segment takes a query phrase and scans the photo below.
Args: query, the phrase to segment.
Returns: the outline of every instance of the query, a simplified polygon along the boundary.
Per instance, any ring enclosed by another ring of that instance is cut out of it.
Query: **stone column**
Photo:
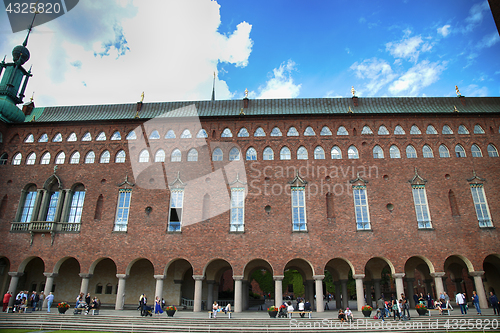
[[[46,297],[52,290],[53,286],[54,278],[58,276],[58,274],[56,273],[43,273],[43,274],[46,278],[45,289],[44,291],[45,297],[43,305],[43,309],[46,309],[47,307],[47,302]]]
[[[325,276],[326,275],[314,275],[313,278],[315,281],[316,302],[316,311],[319,312],[324,312],[324,306],[323,299],[324,295],[323,288],[323,280]]]
[[[363,287],[363,279],[365,276],[365,274],[354,274],[353,277],[355,279],[356,283],[356,288],[357,306],[357,310],[360,311],[365,304],[364,292]]]
[[[443,276],[442,279],[443,283],[444,291],[448,293],[446,281],[448,278],[447,276]]]
[[[242,310],[247,310],[249,307],[249,281],[245,280],[243,281],[242,282]]]
[[[16,298],[16,291],[19,279],[24,273],[25,272],[8,272],[8,274],[11,278],[10,283],[8,289],[8,291],[12,292],[12,296],[9,301],[9,306],[13,306],[14,302]]]
[[[182,303],[182,286],[183,280],[175,280],[174,278],[174,294],[176,295],[177,299],[176,303],[179,305],[183,304]]]
[[[275,306],[279,307],[283,302],[282,293],[283,295],[282,286],[282,282],[284,278],[284,276],[283,275],[279,275],[277,276],[273,276],[273,278],[275,282]]]
[[[380,286],[381,279],[372,279],[372,280],[374,284],[375,301],[379,301],[377,300],[380,299],[381,293],[381,284]]]
[[[336,309],[342,308],[341,307],[341,285],[340,281],[336,281],[334,282],[335,288],[335,293]]]
[[[194,301],[193,308],[193,312],[201,312],[202,306],[202,282],[205,276],[201,275],[193,275],[193,279],[195,280]],[[208,303],[206,307],[209,307]]]
[[[85,296],[88,292],[90,278],[94,275],[90,274],[80,273],[79,275],[82,279],[81,284],[80,293],[83,293]]]
[[[373,306],[373,302],[371,294],[372,283],[371,281],[367,281],[366,280],[365,285],[366,303],[371,306]]]
[[[392,276],[395,280],[396,290],[396,294],[395,296],[397,300],[399,300],[401,296],[401,294],[404,294],[404,289],[403,278],[405,275],[405,273],[396,273],[392,274]]]
[[[116,276],[119,280],[118,281],[117,295],[116,297],[115,310],[123,310],[124,306],[125,298],[125,286],[126,280],[129,276],[125,274],[116,274]]]
[[[165,275],[154,275],[155,280],[156,279],[155,298],[158,297],[159,297],[160,301],[162,298]]]
[[[412,308],[414,308],[416,304],[413,298],[414,292],[414,278],[406,278],[407,286],[407,299],[409,300],[411,309]]]
[[[311,302],[312,305],[314,302],[314,293],[315,295],[314,288],[315,288],[314,284],[314,280],[306,280],[305,291],[306,293],[305,298]]]
[[[215,281],[213,280],[208,280],[206,281],[207,285],[207,302],[206,307],[207,305],[207,310],[211,309],[212,305],[214,302],[214,296],[213,298],[214,292],[214,285]]]
[[[349,306],[348,305],[349,297],[348,293],[347,284],[348,280],[347,279],[344,279],[340,280],[342,288],[342,306],[340,306],[344,309]]]
[[[475,272],[470,272],[469,275],[473,276],[477,295],[478,295],[480,307],[484,309],[488,308],[488,303],[486,297],[484,286],[482,279],[482,276],[483,278],[485,272],[483,271],[473,271]],[[470,294],[469,297],[471,296]]]
[[[242,282],[243,276],[234,276],[233,274],[233,279],[235,284],[234,289],[234,300],[235,304],[234,305],[234,312],[242,312]]]
[[[442,278],[446,273],[444,272],[436,272],[434,273],[430,273],[431,277],[435,278],[434,279],[436,294],[434,299],[437,300],[439,299],[441,293],[444,293],[444,290]]]

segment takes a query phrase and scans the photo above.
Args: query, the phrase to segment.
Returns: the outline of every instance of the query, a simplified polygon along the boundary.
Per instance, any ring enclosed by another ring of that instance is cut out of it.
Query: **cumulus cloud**
[[[27,92],[36,91],[36,105],[60,105],[133,103],[139,100],[141,92],[145,92],[145,102],[177,100],[207,100],[211,98],[213,73],[218,71],[217,65],[247,67],[253,44],[250,34],[253,26],[246,22],[240,22],[233,31],[224,34],[218,31],[221,22],[220,6],[216,1],[204,0],[157,1],[149,0],[110,0],[106,1],[80,1],[77,7],[65,15],[34,30],[28,45],[32,55],[28,65],[33,65],[34,76],[30,81]],[[216,78],[216,99],[227,99],[233,96],[222,74]],[[17,33],[1,39],[0,44],[3,48],[7,45],[11,48],[23,41],[25,33]],[[55,101],[51,96],[58,92]]]
[[[427,60],[425,60],[412,67],[389,86],[389,92],[395,95],[408,95],[415,96],[421,89],[426,87],[439,80],[439,76],[446,69],[446,62],[437,62],[431,63]]]
[[[248,94],[251,98],[254,96],[261,99],[284,98],[294,98],[298,96],[301,88],[301,84],[295,84],[292,75],[292,71],[296,70],[296,63],[291,60],[286,61],[288,62],[284,62],[277,68],[273,69],[273,73],[271,78],[266,82],[265,86],[259,87],[259,93]]]
[[[398,76],[393,71],[389,63],[383,59],[373,58],[371,59],[366,59],[360,63],[356,62],[349,68],[355,72],[357,78],[365,80],[366,79],[369,83],[365,83],[359,90],[359,95],[362,96],[364,91],[368,96],[373,96],[388,83],[394,80]]]
[[[467,26],[463,27],[463,32],[468,32],[472,31],[475,27],[481,23],[483,19],[484,13],[490,11],[489,5],[487,0],[484,0],[480,3],[474,4],[469,11],[469,16],[465,19],[466,25]]]
[[[486,86],[480,87],[478,85],[472,84],[464,88],[463,91],[466,96],[475,97],[485,97],[489,96],[489,92],[487,87]]]
[[[500,37],[497,31],[492,33],[487,35],[483,37],[479,43],[477,44],[477,48],[481,48],[480,49],[484,48],[488,48],[494,45],[500,41]]]
[[[443,36],[443,37],[447,37],[450,33],[450,31],[451,25],[444,25],[444,26],[437,29],[437,32]]]
[[[417,63],[420,52],[429,52],[433,46],[423,40],[421,36],[410,37],[406,37],[401,40],[397,42],[390,42],[386,44],[386,49],[390,54],[396,58],[400,58],[408,60]]]

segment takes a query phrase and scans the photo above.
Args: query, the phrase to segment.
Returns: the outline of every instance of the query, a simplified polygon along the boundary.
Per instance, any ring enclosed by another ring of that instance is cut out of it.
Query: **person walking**
[[[385,312],[385,302],[383,298],[383,296],[382,294],[377,302],[377,306],[380,312],[380,318],[378,318],[383,320],[381,321],[386,321],[384,320]]]
[[[460,307],[460,308],[462,315],[467,314],[466,300],[463,294],[459,292],[458,292],[455,297],[456,298],[456,302]]]
[[[8,305],[10,300],[12,296],[12,292],[8,291],[4,296],[3,301],[3,312],[7,312]]]
[[[499,301],[497,296],[491,291],[490,294],[489,300],[492,306],[495,315],[500,315],[499,308]]]
[[[473,291],[472,301],[476,309],[478,315],[482,315],[480,306],[479,302],[479,298],[476,292],[477,291]]]
[[[52,292],[51,291],[47,297],[46,296],[47,302],[47,312],[50,313],[52,302],[53,304],[54,296]]]
[[[39,311],[43,310],[42,309],[43,303],[44,303],[45,295],[43,291],[39,293],[38,310]]]

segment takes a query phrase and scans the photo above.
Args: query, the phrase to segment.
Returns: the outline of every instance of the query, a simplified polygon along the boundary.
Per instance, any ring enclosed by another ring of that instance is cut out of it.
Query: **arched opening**
[[[434,280],[430,274],[433,270],[433,266],[429,266],[429,260],[421,257],[410,257],[405,264],[405,270],[404,287],[406,295],[410,301],[410,305],[413,309],[421,296],[425,299],[427,294],[430,294],[434,300],[436,297]]]
[[[500,292],[500,255],[496,254],[491,254],[486,257],[483,263],[483,269],[485,273],[484,278],[485,292],[486,290],[487,297],[489,297],[491,292],[497,295],[497,297]]]
[[[353,272],[350,263],[344,259],[340,258],[335,258],[328,262],[325,267],[325,277],[324,282],[326,291],[325,310],[342,309],[348,307],[356,308],[352,300],[355,299],[356,293],[356,289],[355,282],[353,278]],[[368,282],[366,285],[367,290],[366,292],[367,304],[370,304],[371,299],[371,290],[370,285]]]
[[[266,260],[260,259],[255,259],[246,264],[243,276],[243,311],[253,307],[254,307],[266,309],[274,305],[275,287],[273,276],[273,270],[270,264]]]
[[[118,280],[116,276],[117,272],[117,268],[115,262],[108,258],[101,258],[93,263],[91,269],[89,273],[92,275],[89,281],[89,292],[94,293],[100,299],[102,306],[110,307],[114,308],[116,300],[116,296]],[[108,284],[114,287],[111,294],[105,293],[105,288]]]
[[[171,305],[179,305],[186,309],[193,309],[194,291],[193,269],[190,263],[184,259],[175,259],[169,263],[166,269],[166,277],[164,281],[163,292],[162,296],[165,300],[166,304]]]

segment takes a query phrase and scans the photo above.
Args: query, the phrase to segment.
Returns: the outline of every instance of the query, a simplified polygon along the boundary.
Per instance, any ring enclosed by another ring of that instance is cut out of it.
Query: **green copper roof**
[[[358,98],[358,106],[354,107],[353,98],[286,99],[261,99],[249,100],[249,106],[243,110],[246,116],[291,115],[323,115],[327,114],[335,115],[348,114],[350,108],[354,114],[446,114],[454,113],[455,106],[460,113],[500,113],[500,97],[476,97],[466,98],[464,107],[459,97],[397,97],[395,98]],[[132,119],[136,116],[137,104],[117,104],[110,105],[68,106],[37,108],[33,110],[32,116],[26,117],[26,121],[32,121],[34,115],[35,122],[60,122],[113,120]],[[219,101],[169,102],[159,103],[144,103],[139,114],[140,119],[149,119],[157,117],[167,117],[194,116],[195,107],[200,117],[214,117],[239,116],[243,105],[243,100],[221,100]],[[188,115],[184,110],[189,110]]]

